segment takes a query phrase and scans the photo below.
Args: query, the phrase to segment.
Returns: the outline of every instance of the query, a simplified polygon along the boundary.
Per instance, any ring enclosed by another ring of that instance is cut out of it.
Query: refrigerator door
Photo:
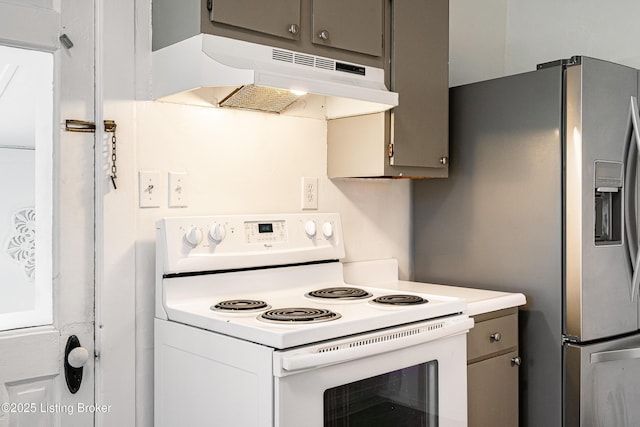
[[[640,426],[640,381],[640,336],[634,336],[586,346],[568,344],[565,349],[566,382],[564,404],[565,426]]]
[[[626,245],[624,227],[624,194],[628,190],[624,184],[625,144],[628,140],[629,109],[630,101],[638,93],[638,75],[636,69],[586,57],[579,57],[579,65],[569,66],[566,71],[566,111],[564,164],[566,172],[565,183],[565,246],[566,250],[565,291],[565,334],[582,342],[605,338],[638,330],[638,302],[632,298],[632,274]]]

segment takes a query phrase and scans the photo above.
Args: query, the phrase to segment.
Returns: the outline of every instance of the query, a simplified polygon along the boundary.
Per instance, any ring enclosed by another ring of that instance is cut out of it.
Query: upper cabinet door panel
[[[299,40],[300,30],[300,0],[271,0],[267,1],[245,0],[213,0],[210,16],[211,21],[293,40]]]
[[[374,56],[381,56],[383,52],[383,0],[313,0],[312,9],[312,42],[315,44],[333,47]]]
[[[391,164],[395,166],[444,168],[448,160],[448,34],[449,12],[448,1],[436,0],[405,0],[393,2],[393,29],[391,53],[391,65],[392,73],[391,90],[399,93],[399,105],[392,110],[394,131]]]

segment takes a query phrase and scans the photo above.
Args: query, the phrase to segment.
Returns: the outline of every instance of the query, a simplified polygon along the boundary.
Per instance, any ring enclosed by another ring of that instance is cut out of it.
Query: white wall
[[[450,0],[450,28],[449,51],[449,83],[451,87],[504,75],[505,69],[505,53],[507,22],[507,10],[508,0]]]
[[[450,86],[454,86],[522,72],[535,70],[537,64],[578,55],[590,56],[640,68],[640,51],[635,44],[640,38],[640,28],[637,24],[637,19],[640,14],[640,2],[633,0],[619,0],[614,3],[597,0],[572,0],[568,1],[546,0],[490,0],[479,2],[475,0],[450,0]]]
[[[597,0],[572,0],[568,1],[546,0],[509,0],[505,69],[507,75],[535,69],[536,64],[577,55],[589,56],[640,68],[640,51],[637,46],[637,42],[640,38],[640,27],[637,22],[640,15],[640,3],[636,0],[619,0],[612,2]]]

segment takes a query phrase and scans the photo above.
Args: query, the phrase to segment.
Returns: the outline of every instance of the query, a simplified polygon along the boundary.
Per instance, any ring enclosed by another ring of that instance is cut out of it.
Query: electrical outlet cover
[[[318,177],[303,177],[302,180],[301,196],[302,202],[302,210],[313,210],[318,209]]]

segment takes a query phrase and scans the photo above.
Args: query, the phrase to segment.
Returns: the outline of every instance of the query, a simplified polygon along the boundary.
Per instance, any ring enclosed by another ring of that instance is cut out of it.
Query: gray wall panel
[[[561,424],[562,380],[562,235],[563,189],[562,176],[562,70],[558,67],[451,89],[450,174],[448,179],[414,182],[413,217],[415,279],[421,281],[525,293],[528,302],[520,314],[520,337],[523,362],[521,369],[521,424],[533,426],[553,426]]]

